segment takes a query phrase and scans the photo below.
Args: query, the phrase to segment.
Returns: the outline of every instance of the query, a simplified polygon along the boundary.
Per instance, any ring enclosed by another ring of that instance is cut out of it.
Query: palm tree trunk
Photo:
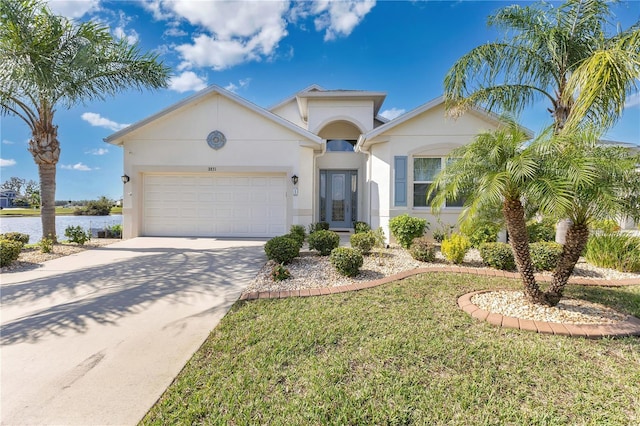
[[[551,306],[556,306],[562,297],[564,289],[583,250],[588,240],[589,234],[589,228],[584,224],[571,224],[566,235],[566,240],[558,264],[553,273],[553,277],[551,285],[546,295],[546,297]]]
[[[56,166],[60,153],[60,145],[57,139],[57,126],[52,125],[53,111],[43,111],[41,108],[40,113],[41,120],[36,123],[33,129],[31,140],[29,142],[29,149],[39,169],[41,205],[42,237],[56,240],[55,212]]]
[[[531,260],[529,249],[528,235],[527,235],[524,209],[520,200],[516,199],[515,200],[505,199],[503,206],[503,211],[510,239],[510,243],[513,251],[517,267],[522,279],[526,296],[531,302],[541,304],[547,304],[544,293],[540,289],[535,280],[534,269]]]

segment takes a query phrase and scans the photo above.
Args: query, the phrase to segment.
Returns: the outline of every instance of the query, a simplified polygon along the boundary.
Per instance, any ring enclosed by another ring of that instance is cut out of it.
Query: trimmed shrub
[[[405,214],[392,218],[389,222],[390,230],[396,240],[403,248],[408,249],[411,245],[413,239],[423,236],[426,229],[428,229],[428,222],[424,219],[410,216]]]
[[[500,227],[497,225],[488,223],[484,223],[477,226],[474,226],[464,234],[468,237],[470,243],[472,248],[479,248],[481,244],[486,243],[491,243],[496,242],[498,234]]]
[[[599,220],[592,222],[590,228],[595,231],[600,231],[606,233],[613,233],[618,231],[621,229],[618,223],[611,219],[606,219],[602,220]]]
[[[376,236],[374,232],[369,230],[369,231],[362,233],[357,233],[350,236],[350,242],[352,247],[359,250],[363,255],[369,254],[374,246],[376,246],[377,241]]]
[[[354,230],[355,234],[364,233],[372,230],[371,229],[370,226],[365,222],[360,221],[356,221],[355,223],[354,221]]]
[[[531,243],[529,246],[532,264],[537,271],[549,271],[555,268],[560,258],[562,251],[562,245],[554,242],[542,242]]]
[[[73,226],[69,225],[65,230],[65,235],[69,240],[71,242],[76,243],[83,246],[85,242],[91,240],[91,234],[89,231],[85,231],[81,226]]]
[[[329,230],[330,226],[328,222],[319,222],[315,223],[309,224],[309,235],[321,230]]]
[[[543,242],[554,242],[556,233],[554,220],[546,218],[541,221],[531,221],[527,224],[527,228],[528,238],[530,243]]]
[[[303,244],[306,238],[306,230],[304,226],[300,225],[292,225],[289,232],[290,235],[296,235],[298,239],[302,241]]]
[[[287,279],[291,277],[291,274],[289,270],[285,267],[283,263],[278,264],[273,267],[272,271],[271,276],[274,281],[282,281]]]
[[[278,263],[282,263],[284,264],[288,263],[299,255],[299,250],[298,241],[286,235],[284,236],[278,236],[271,239],[266,243],[264,249],[268,259],[273,260]]]
[[[45,237],[40,240],[37,244],[39,247],[41,252],[44,253],[52,253],[55,241],[51,234],[47,237]]]
[[[640,237],[624,234],[615,234],[592,235],[589,239],[586,248],[585,257],[588,262],[599,267],[611,268],[624,272],[640,272]]]
[[[23,247],[23,243],[20,241],[6,239],[2,238],[4,239],[0,239],[0,267],[10,266],[13,262],[17,260]]]
[[[413,258],[419,261],[426,262],[433,262],[435,259],[436,247],[425,237],[420,237],[414,239],[410,248],[409,247],[409,252]]]
[[[291,233],[284,235],[284,236],[296,241],[298,248],[299,251],[302,247],[304,243],[304,239],[298,234]]]
[[[461,264],[466,254],[471,247],[469,239],[465,236],[460,234],[454,233],[447,239],[443,240],[441,247],[441,252],[447,260],[455,264]]]
[[[514,270],[516,267],[515,261],[512,250],[509,244],[498,242],[488,242],[480,245],[479,250],[483,263],[491,267],[501,270]]]
[[[27,234],[16,232],[9,232],[4,234],[0,234],[0,239],[3,239],[11,241],[17,241],[23,244],[24,245],[28,244],[30,236]]]
[[[336,269],[340,273],[345,276],[352,277],[358,274],[360,268],[363,264],[363,257],[360,251],[356,249],[343,247],[339,247],[332,250],[329,259],[331,263]]]
[[[323,256],[328,256],[332,250],[338,247],[340,242],[340,237],[336,232],[325,230],[319,230],[309,235],[308,239],[309,249],[313,250],[317,250]]]
[[[116,224],[111,226],[107,229],[107,234],[108,238],[122,238],[122,225],[120,224]]]

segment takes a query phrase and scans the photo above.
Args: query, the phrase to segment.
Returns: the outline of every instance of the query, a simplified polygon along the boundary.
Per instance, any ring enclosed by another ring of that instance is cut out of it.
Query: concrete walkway
[[[260,240],[235,241],[198,238],[137,238],[46,262],[43,267],[29,271],[2,274],[1,279],[1,418],[2,424],[133,425],[141,419],[240,295],[244,287],[266,261]]]

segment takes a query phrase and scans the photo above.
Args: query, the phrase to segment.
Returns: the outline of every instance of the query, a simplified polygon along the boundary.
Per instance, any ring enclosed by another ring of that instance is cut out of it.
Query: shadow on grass
[[[137,314],[159,300],[175,303],[188,303],[187,299],[206,295],[220,297],[230,304],[234,302],[246,282],[251,279],[265,260],[261,246],[200,250],[178,249],[125,249],[139,253],[136,257],[39,279],[3,286],[0,298],[4,310],[18,309],[21,313],[18,317],[4,320],[0,328],[0,344],[5,345],[27,342],[33,343],[47,336],[60,335],[69,331],[84,333],[92,322],[103,324],[113,324],[123,317]],[[110,250],[106,247],[94,250]]]

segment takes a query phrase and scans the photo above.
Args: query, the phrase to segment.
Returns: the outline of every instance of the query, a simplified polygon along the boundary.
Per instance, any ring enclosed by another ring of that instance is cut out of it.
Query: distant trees
[[[74,215],[104,216],[109,215],[112,207],[114,206],[114,201],[104,196],[102,196],[97,200],[88,201],[84,207],[78,208],[74,211]]]

